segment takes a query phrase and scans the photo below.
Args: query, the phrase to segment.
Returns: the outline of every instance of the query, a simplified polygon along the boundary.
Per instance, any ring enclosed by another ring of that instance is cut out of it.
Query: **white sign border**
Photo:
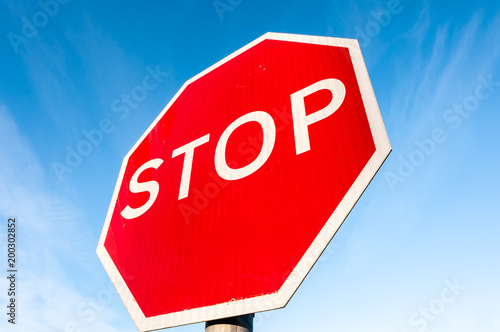
[[[124,158],[98,245],[97,254],[139,330],[148,331],[235,316],[281,308],[286,305],[307,275],[373,178],[391,151],[391,147],[388,138],[358,42],[354,39],[324,37],[279,33],[267,33],[208,68],[185,83]],[[178,312],[146,318],[134,298],[105,248],[104,243],[115,206],[118,194],[130,156],[163,116],[187,86],[199,78],[261,42],[268,39],[331,46],[344,47],[348,48],[374,140],[377,149],[318,235],[278,292],[262,296]]]

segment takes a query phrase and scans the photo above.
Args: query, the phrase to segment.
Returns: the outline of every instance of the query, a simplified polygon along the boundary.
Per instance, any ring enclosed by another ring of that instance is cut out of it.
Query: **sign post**
[[[209,323],[230,317],[246,317],[243,321],[252,322],[248,315],[285,306],[341,225],[390,152],[391,148],[357,40],[274,33],[267,33],[186,82],[124,158],[98,246],[97,252],[140,332],[205,321],[210,332],[221,324]],[[241,331],[251,331],[251,325],[235,325]]]
[[[245,315],[220,319],[213,321],[206,322],[206,327],[205,332],[253,332],[253,321],[254,313]]]

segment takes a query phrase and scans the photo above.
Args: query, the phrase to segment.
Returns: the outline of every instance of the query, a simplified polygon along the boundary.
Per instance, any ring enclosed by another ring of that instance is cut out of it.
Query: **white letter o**
[[[215,152],[215,167],[217,172],[220,177],[226,180],[235,180],[243,178],[251,174],[260,168],[267,160],[273,149],[276,137],[276,127],[273,119],[268,113],[261,111],[255,111],[246,114],[237,119],[227,127],[219,139]],[[241,125],[254,120],[260,124],[263,130],[263,143],[262,148],[257,158],[247,165],[243,167],[235,169],[228,167],[225,156],[226,148],[228,140],[233,131]]]

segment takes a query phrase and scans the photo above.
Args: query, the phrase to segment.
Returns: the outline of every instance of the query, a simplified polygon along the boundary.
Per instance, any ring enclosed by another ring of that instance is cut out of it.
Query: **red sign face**
[[[278,308],[286,304],[339,227],[391,150],[359,48],[356,40],[269,33],[211,67],[186,83],[125,158],[98,248],[98,254],[140,330],[149,330]]]

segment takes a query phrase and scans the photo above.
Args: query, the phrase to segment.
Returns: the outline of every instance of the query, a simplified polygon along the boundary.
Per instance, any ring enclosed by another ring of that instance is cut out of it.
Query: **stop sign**
[[[98,255],[139,329],[145,331],[284,307],[340,226],[389,153],[391,149],[357,40],[268,33],[222,60],[185,83],[124,159],[97,250]]]

